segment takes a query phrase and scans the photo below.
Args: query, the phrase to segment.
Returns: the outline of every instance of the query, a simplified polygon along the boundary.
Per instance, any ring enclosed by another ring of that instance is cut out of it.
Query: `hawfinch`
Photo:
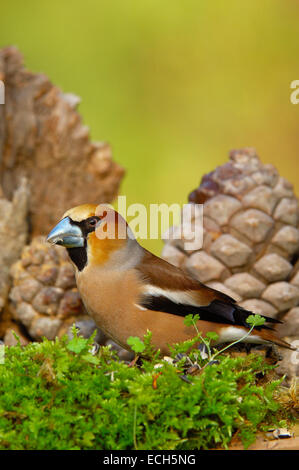
[[[152,342],[164,355],[169,352],[168,346],[194,337],[195,333],[194,327],[184,325],[184,317],[189,314],[199,314],[200,318],[196,326],[203,336],[208,332],[216,332],[218,336],[217,343],[232,342],[244,336],[248,330],[247,317],[252,313],[237,305],[233,299],[222,293],[206,286],[183,271],[151,253],[139,245],[125,220],[108,205],[95,205],[85,204],[71,209],[64,214],[61,220],[49,234],[47,238],[48,242],[66,247],[70,258],[75,268],[77,286],[87,311],[101,330],[108,336],[125,349],[130,349],[126,340],[131,336],[137,336],[142,339],[149,329],[152,333]],[[263,326],[255,328],[245,341],[253,343],[274,343],[281,346],[293,349],[289,344],[277,337],[270,325],[280,321],[265,316],[266,322]]]

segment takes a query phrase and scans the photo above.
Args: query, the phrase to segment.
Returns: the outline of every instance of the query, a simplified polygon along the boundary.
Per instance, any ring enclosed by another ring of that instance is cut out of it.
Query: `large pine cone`
[[[263,165],[253,148],[231,151],[230,161],[203,177],[200,186],[189,195],[189,203],[204,204],[203,215],[203,248],[197,251],[187,252],[184,248],[184,240],[167,240],[161,256],[172,263],[180,266],[206,284],[231,296],[247,309],[257,313],[281,319],[283,316],[285,324],[280,328],[281,336],[294,340],[299,338],[299,205],[291,184],[278,174],[277,170],[271,165]],[[201,223],[201,219],[196,219],[196,214],[193,223]]]

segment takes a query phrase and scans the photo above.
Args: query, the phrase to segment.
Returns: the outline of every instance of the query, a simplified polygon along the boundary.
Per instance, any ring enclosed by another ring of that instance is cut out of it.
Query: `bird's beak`
[[[66,217],[60,221],[52,230],[48,235],[46,241],[52,244],[56,244],[61,245],[67,248],[82,247],[84,246],[84,238],[81,230],[79,226],[72,224],[69,217]]]

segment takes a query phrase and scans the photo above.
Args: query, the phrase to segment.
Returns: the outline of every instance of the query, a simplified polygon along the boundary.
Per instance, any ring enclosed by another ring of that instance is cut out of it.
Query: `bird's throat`
[[[83,247],[67,248],[68,253],[72,261],[77,267],[79,271],[83,270],[87,263],[87,251],[86,246]]]

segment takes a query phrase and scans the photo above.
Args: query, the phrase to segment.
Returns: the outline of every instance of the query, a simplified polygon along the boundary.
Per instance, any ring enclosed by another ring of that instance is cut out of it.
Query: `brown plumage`
[[[154,255],[140,246],[134,238],[125,220],[109,206],[82,205],[72,209],[65,214],[60,222],[48,236],[48,241],[66,246],[70,257],[75,267],[78,288],[87,310],[98,326],[110,337],[124,348],[129,349],[127,342],[129,336],[143,337],[149,329],[152,333],[153,344],[164,353],[168,353],[168,345],[189,339],[194,336],[194,328],[184,325],[184,317],[188,314],[199,314],[198,328],[204,335],[211,330],[219,335],[218,343],[232,341],[242,337],[249,330],[245,319],[252,313],[238,306],[233,299],[222,293],[206,286],[189,276],[185,272]],[[246,342],[261,343],[272,343],[292,349],[290,345],[277,337],[272,329],[277,320],[266,317],[266,324],[256,329],[246,338]]]

